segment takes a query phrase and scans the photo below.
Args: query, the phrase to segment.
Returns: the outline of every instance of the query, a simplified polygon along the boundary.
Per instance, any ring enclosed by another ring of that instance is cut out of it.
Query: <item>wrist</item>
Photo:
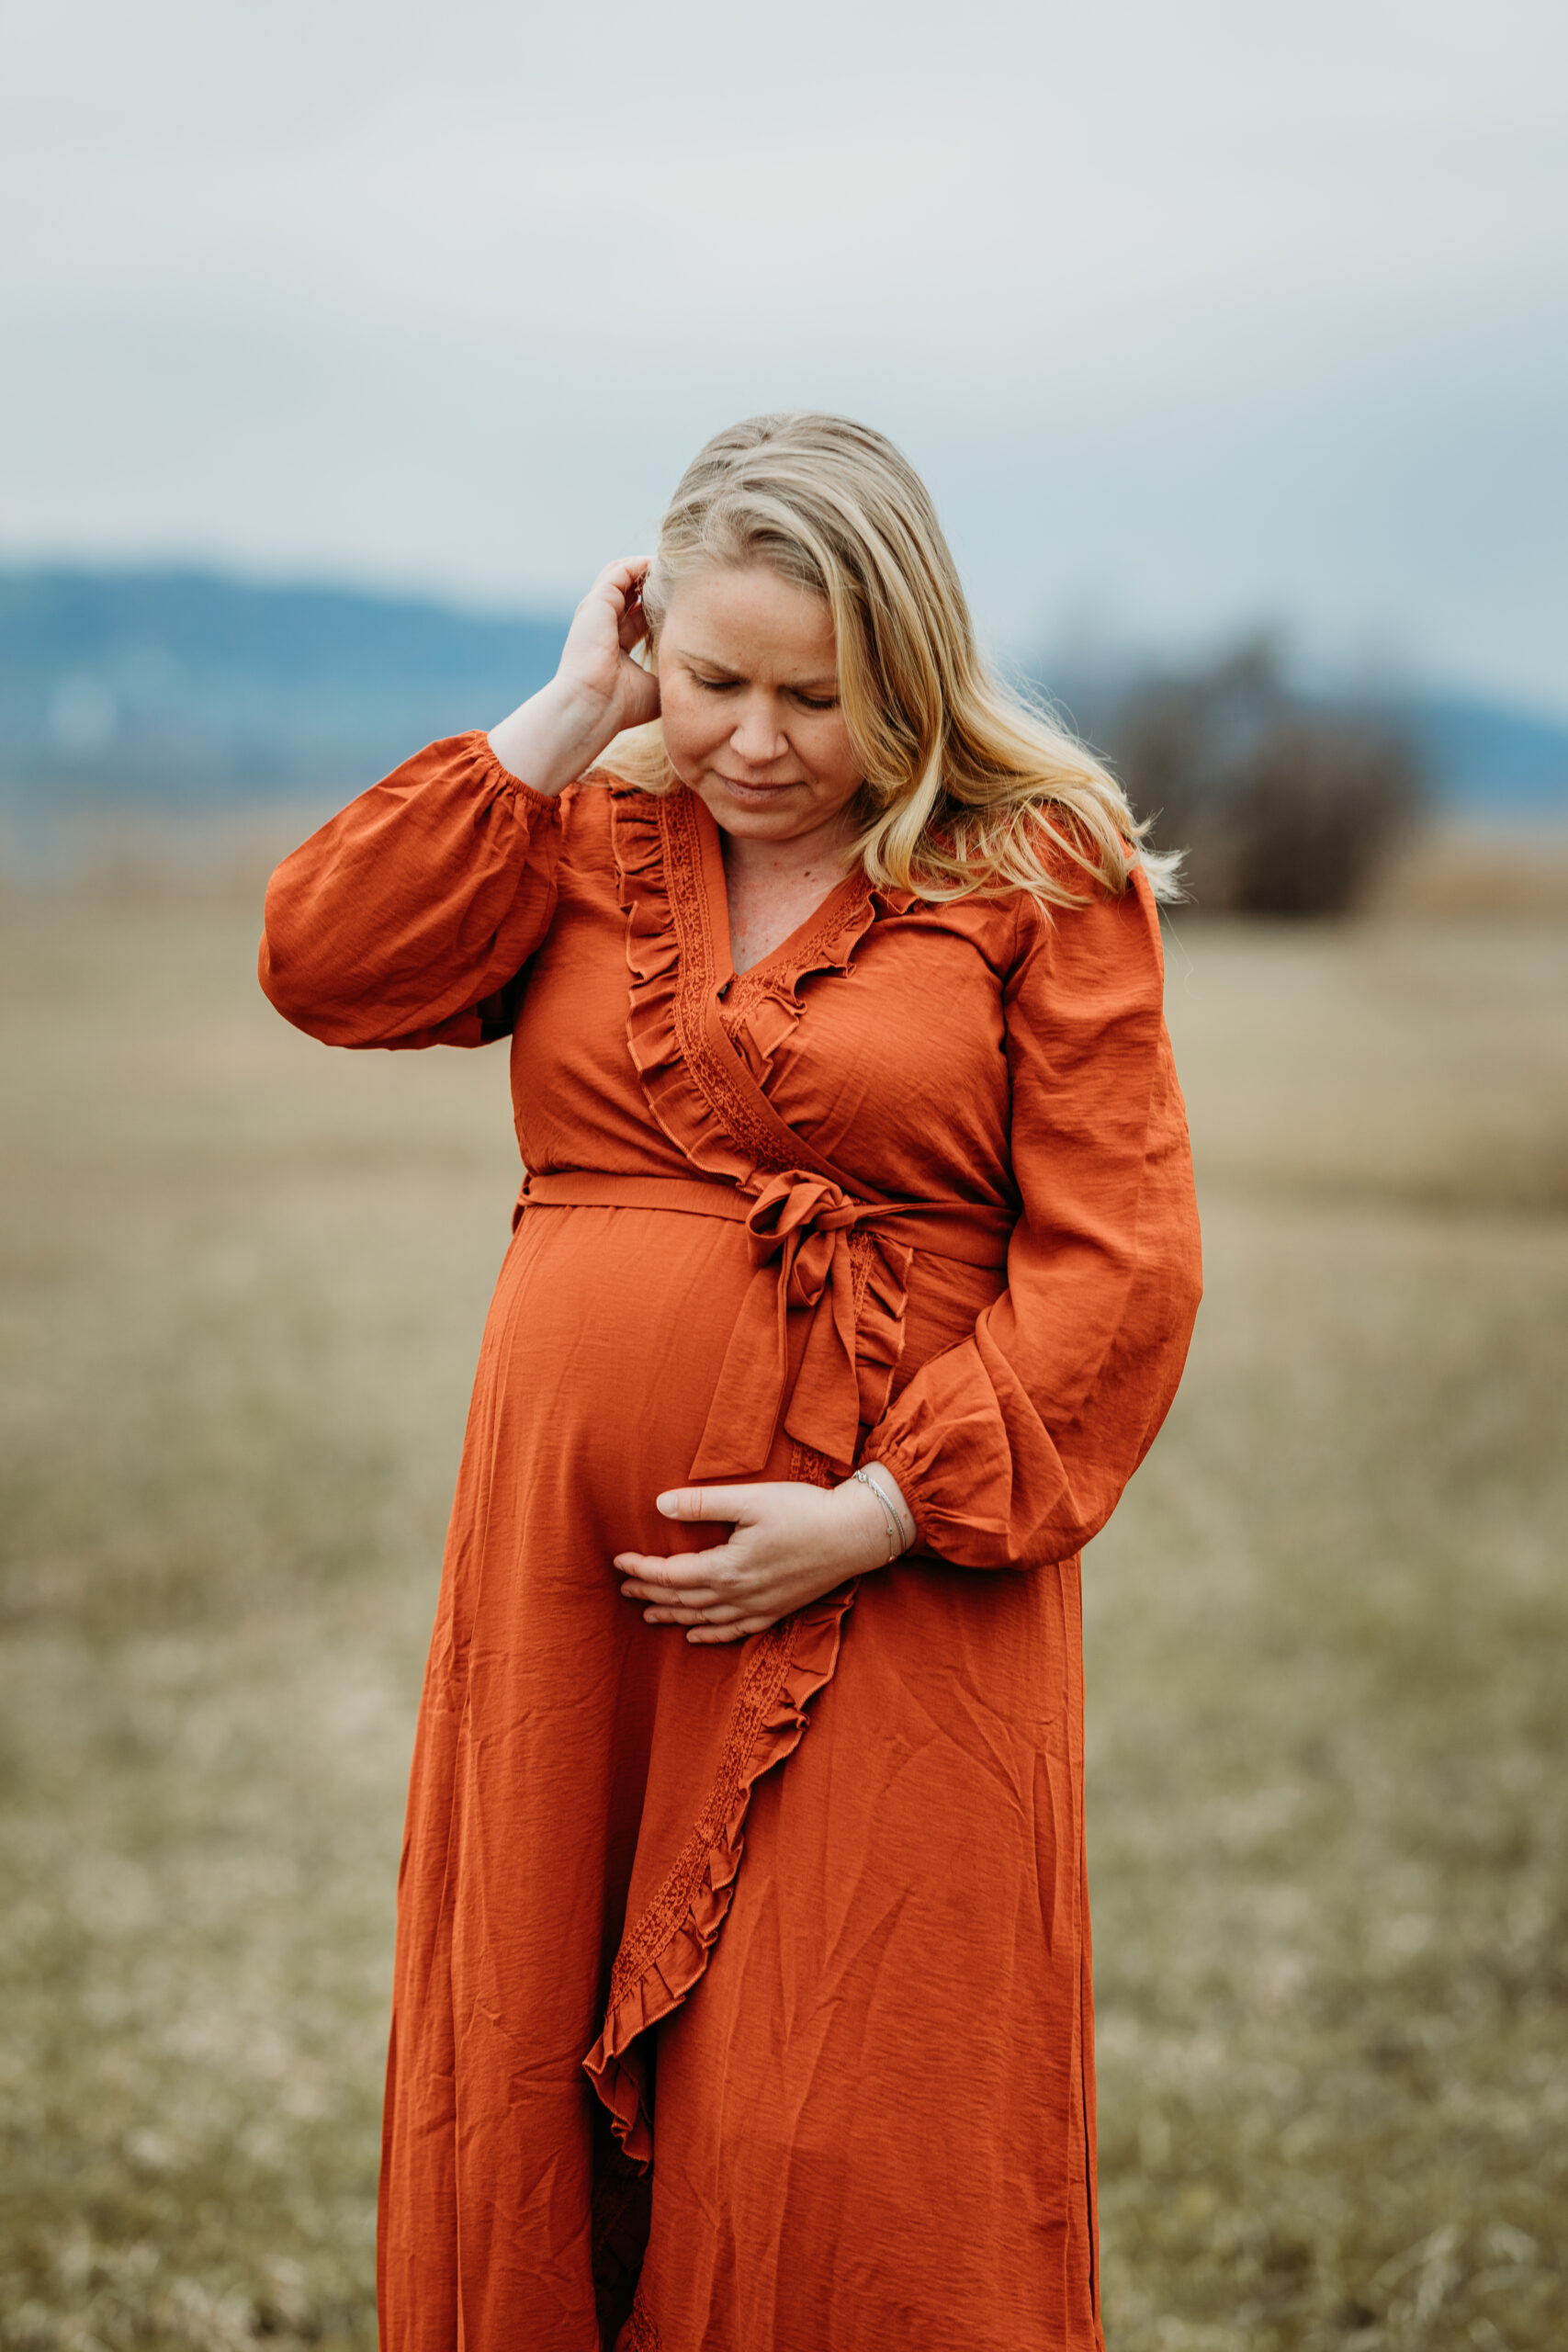
[[[852,1478],[839,1485],[832,1492],[852,1533],[854,1553],[853,1574],[867,1574],[891,1564],[890,1542],[886,1516],[874,1493]]]
[[[557,677],[491,730],[488,737],[491,752],[508,772],[537,792],[552,797],[584,773],[616,733],[617,724],[603,697]]]
[[[891,1565],[910,1548],[917,1537],[916,1524],[896,1480],[876,1464],[858,1467],[837,1491],[845,1495],[860,1493],[881,1528],[885,1548],[879,1565]]]
[[[863,1476],[889,1502],[898,1521],[901,1539],[900,1549],[906,1551],[914,1547],[919,1532],[915,1517],[897,1479],[885,1463],[874,1460],[860,1465]]]

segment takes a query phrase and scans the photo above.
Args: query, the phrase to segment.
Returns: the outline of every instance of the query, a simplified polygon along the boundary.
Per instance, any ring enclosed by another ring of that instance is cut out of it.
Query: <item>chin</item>
[[[812,797],[808,787],[773,786],[751,793],[735,786],[729,779],[716,776],[705,779],[700,792],[716,816],[722,809],[726,822],[733,821],[735,830],[770,830],[781,825],[795,826],[812,816]]]

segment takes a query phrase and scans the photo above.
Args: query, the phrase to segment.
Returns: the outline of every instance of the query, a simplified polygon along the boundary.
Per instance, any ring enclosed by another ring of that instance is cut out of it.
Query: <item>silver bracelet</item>
[[[902,1526],[891,1502],[877,1482],[872,1478],[863,1467],[852,1471],[851,1479],[862,1484],[874,1495],[883,1510],[887,1526],[890,1545],[887,1565],[893,1564],[908,1546]]]

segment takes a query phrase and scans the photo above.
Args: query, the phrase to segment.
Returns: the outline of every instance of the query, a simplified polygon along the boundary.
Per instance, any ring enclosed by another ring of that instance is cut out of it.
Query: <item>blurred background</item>
[[[1112,2352],[1561,2346],[1568,2338],[1568,1833],[1562,1530],[1568,1523],[1568,17],[1544,0],[924,6],[526,9],[360,1],[15,0],[0,74],[6,363],[0,374],[0,1046],[5,1053],[0,1984],[0,2345],[89,2352],[369,2345],[377,2121],[402,1785],[468,1385],[517,1179],[500,1056],[333,1057],[276,1021],[252,977],[265,872],[321,817],[429,736],[491,722],[548,676],[570,605],[604,560],[647,547],[675,475],[709,432],[759,408],[829,405],[890,431],[930,481],[993,658],[1109,752],[1163,842],[1189,847],[1191,898],[1168,922],[1168,1002],[1201,1172],[1210,1286],[1185,1387],[1158,1447],[1086,1565],[1106,2311]]]

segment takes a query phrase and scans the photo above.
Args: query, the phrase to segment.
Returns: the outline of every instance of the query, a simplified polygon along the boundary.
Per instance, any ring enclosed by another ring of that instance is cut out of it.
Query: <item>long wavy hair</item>
[[[963,588],[925,486],[895,445],[869,427],[829,413],[793,411],[748,419],[714,436],[687,469],[666,513],[642,595],[654,668],[660,630],[675,583],[702,568],[763,565],[829,603],[836,633],[841,710],[863,774],[846,865],[859,861],[873,884],[907,889],[930,901],[1024,890],[1043,905],[1078,905],[1097,888],[1117,895],[1141,864],[1159,897],[1175,896],[1175,858],[1141,848],[1145,831],[1109,770],[1048,715],[1000,684],[980,658]],[[657,794],[678,785],[659,719],[618,736],[598,761],[598,771]]]

